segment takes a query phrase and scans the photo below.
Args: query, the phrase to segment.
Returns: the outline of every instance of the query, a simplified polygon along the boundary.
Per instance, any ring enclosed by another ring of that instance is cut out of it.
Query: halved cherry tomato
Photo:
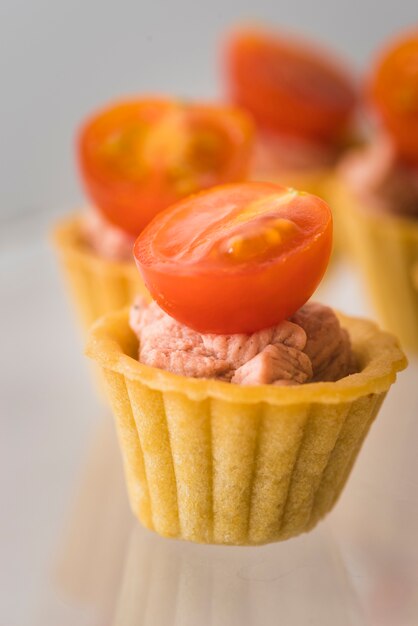
[[[332,246],[332,218],[330,209],[324,201],[312,195],[269,183],[253,183],[220,186],[183,200],[156,217],[138,238],[134,247],[136,263],[152,296],[169,315],[199,332],[224,334],[247,333],[272,326],[290,316],[308,300],[318,285],[326,269]]]
[[[334,141],[345,131],[354,111],[357,99],[354,83],[343,67],[335,61],[335,55],[318,49],[315,45],[309,44],[287,36],[276,35],[260,30],[244,28],[236,31],[230,35],[226,53],[227,77],[232,100],[252,113],[257,123],[266,130],[295,135],[320,141]]]
[[[110,222],[136,236],[158,212],[189,194],[217,184],[243,180],[247,175],[251,153],[253,134],[252,123],[246,114],[234,108],[202,104],[185,104],[175,101],[149,98],[114,105],[95,115],[81,129],[79,140],[79,160],[82,177],[87,192],[97,207]]]
[[[416,31],[400,38],[382,53],[375,66],[370,82],[369,89],[372,101],[375,106],[385,128],[389,132],[401,155],[412,162],[418,162],[418,29]]]

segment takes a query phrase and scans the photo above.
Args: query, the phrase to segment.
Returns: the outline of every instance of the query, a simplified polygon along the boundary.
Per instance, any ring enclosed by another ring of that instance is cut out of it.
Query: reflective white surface
[[[362,450],[351,477],[335,510],[311,533],[283,543],[256,548],[239,548],[204,546],[167,540],[141,528],[129,514],[111,417],[95,397],[82,350],[44,234],[48,216],[43,223],[28,220],[13,224],[1,234],[2,353],[0,469],[3,508],[1,520],[2,620],[8,626],[143,626],[270,625],[303,626],[415,626],[418,622],[418,379],[418,361],[413,361],[390,392]],[[350,313],[367,312],[357,282],[349,267],[333,268],[318,297]]]
[[[132,533],[123,580],[113,626],[154,625],[191,626],[195,624],[210,626],[227,624],[232,626],[253,625],[274,626],[279,623],[294,625],[310,624],[317,626],[336,624],[343,626],[359,625],[363,623],[358,600],[353,591],[338,549],[328,524],[324,524],[312,533],[284,543],[256,548],[234,548],[195,545],[160,539],[138,527]]]

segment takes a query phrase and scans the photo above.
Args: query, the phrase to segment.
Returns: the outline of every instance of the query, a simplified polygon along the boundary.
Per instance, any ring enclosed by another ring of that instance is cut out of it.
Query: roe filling
[[[87,212],[84,218],[82,225],[82,233],[84,238],[90,249],[103,258],[116,261],[132,261],[132,252],[135,238],[105,220],[96,210],[92,209]]]
[[[289,320],[285,320],[276,326],[249,334],[218,335],[214,334],[201,334],[176,321],[167,314],[154,302],[148,305],[139,298],[130,310],[130,326],[139,339],[139,361],[147,365],[169,371],[176,374],[198,378],[212,378],[237,384],[248,385],[270,384],[277,385],[291,385],[319,381],[335,381],[355,372],[355,365],[348,332],[341,327],[338,319],[331,308],[315,303],[307,303]]]
[[[418,167],[414,167],[401,161],[392,142],[385,136],[379,136],[364,149],[353,151],[347,155],[340,167],[340,174],[354,193],[370,207],[376,210],[413,218],[418,218]]]

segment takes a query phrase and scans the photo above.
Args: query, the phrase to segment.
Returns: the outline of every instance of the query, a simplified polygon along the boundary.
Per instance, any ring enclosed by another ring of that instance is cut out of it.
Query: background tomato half
[[[167,313],[184,324],[202,333],[248,333],[272,326],[290,316],[308,300],[318,285],[327,267],[332,245],[332,218],[330,209],[324,201],[312,195],[268,183],[245,183],[218,187],[185,199],[158,215],[137,239],[133,250],[137,265],[152,296]]]
[[[335,61],[335,55],[321,50],[314,45],[285,35],[275,34],[257,29],[243,28],[230,34],[226,48],[226,67],[228,87],[233,101],[252,113],[257,123],[266,130],[297,135],[309,139],[320,141],[333,141],[345,131],[351,120],[357,100],[356,90],[352,79],[343,66]]]
[[[383,125],[391,136],[400,154],[407,160],[418,163],[418,29],[414,32],[405,35],[392,44],[382,53],[377,61],[368,86],[371,99]]]
[[[217,184],[243,180],[247,176],[251,154],[253,135],[252,123],[246,114],[234,108],[205,104],[187,104],[167,99],[148,98],[139,100],[119,103],[96,114],[84,124],[79,135],[78,153],[81,174],[87,194],[107,220],[134,236],[138,235],[157,213],[186,195]]]

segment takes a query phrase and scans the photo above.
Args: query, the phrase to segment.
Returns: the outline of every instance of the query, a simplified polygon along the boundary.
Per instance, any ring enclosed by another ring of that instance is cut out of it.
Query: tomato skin
[[[230,34],[227,42],[225,58],[227,83],[232,101],[251,112],[259,126],[267,131],[298,136],[320,142],[338,142],[352,119],[357,101],[356,88],[352,79],[341,64],[335,62],[334,56],[312,44],[285,35],[275,34],[255,28],[241,28]]]
[[[248,176],[253,140],[253,126],[249,116],[235,108],[202,103],[186,104],[168,99],[150,97],[113,104],[95,114],[87,120],[80,130],[78,138],[78,160],[81,177],[87,194],[107,220],[133,236],[137,236],[156,214],[190,193],[220,183],[243,180]],[[208,136],[216,141],[211,161],[199,148]],[[184,143],[186,149],[183,155],[178,147]],[[168,130],[162,128],[168,119]],[[170,149],[174,155],[166,157],[165,152],[170,155]],[[164,142],[168,148],[164,153]]]
[[[418,29],[398,38],[383,50],[376,61],[367,86],[367,90],[372,104],[382,124],[390,135],[399,153],[404,159],[413,163],[418,163]]]
[[[245,184],[220,186],[182,201],[160,214],[137,239],[134,249],[136,263],[152,296],[167,313],[182,323],[200,332],[221,334],[248,333],[272,326],[289,317],[305,303],[316,289],[327,267],[332,245],[332,215],[325,202],[309,194],[301,193],[292,198],[288,205],[271,213],[294,221],[298,228],[279,253],[263,258],[233,264],[216,254],[208,243],[201,256],[193,251],[193,234],[199,234],[198,221],[201,220],[200,231],[204,232],[204,221],[208,223],[208,234],[201,240],[213,243],[215,251],[222,238],[222,215],[218,224],[219,213],[246,206],[254,200],[290,194],[288,189],[269,183],[243,183]],[[256,228],[261,218],[256,218],[250,228]],[[185,250],[188,241],[192,251]],[[249,237],[253,231],[248,227]],[[208,207],[207,217],[203,216]]]

